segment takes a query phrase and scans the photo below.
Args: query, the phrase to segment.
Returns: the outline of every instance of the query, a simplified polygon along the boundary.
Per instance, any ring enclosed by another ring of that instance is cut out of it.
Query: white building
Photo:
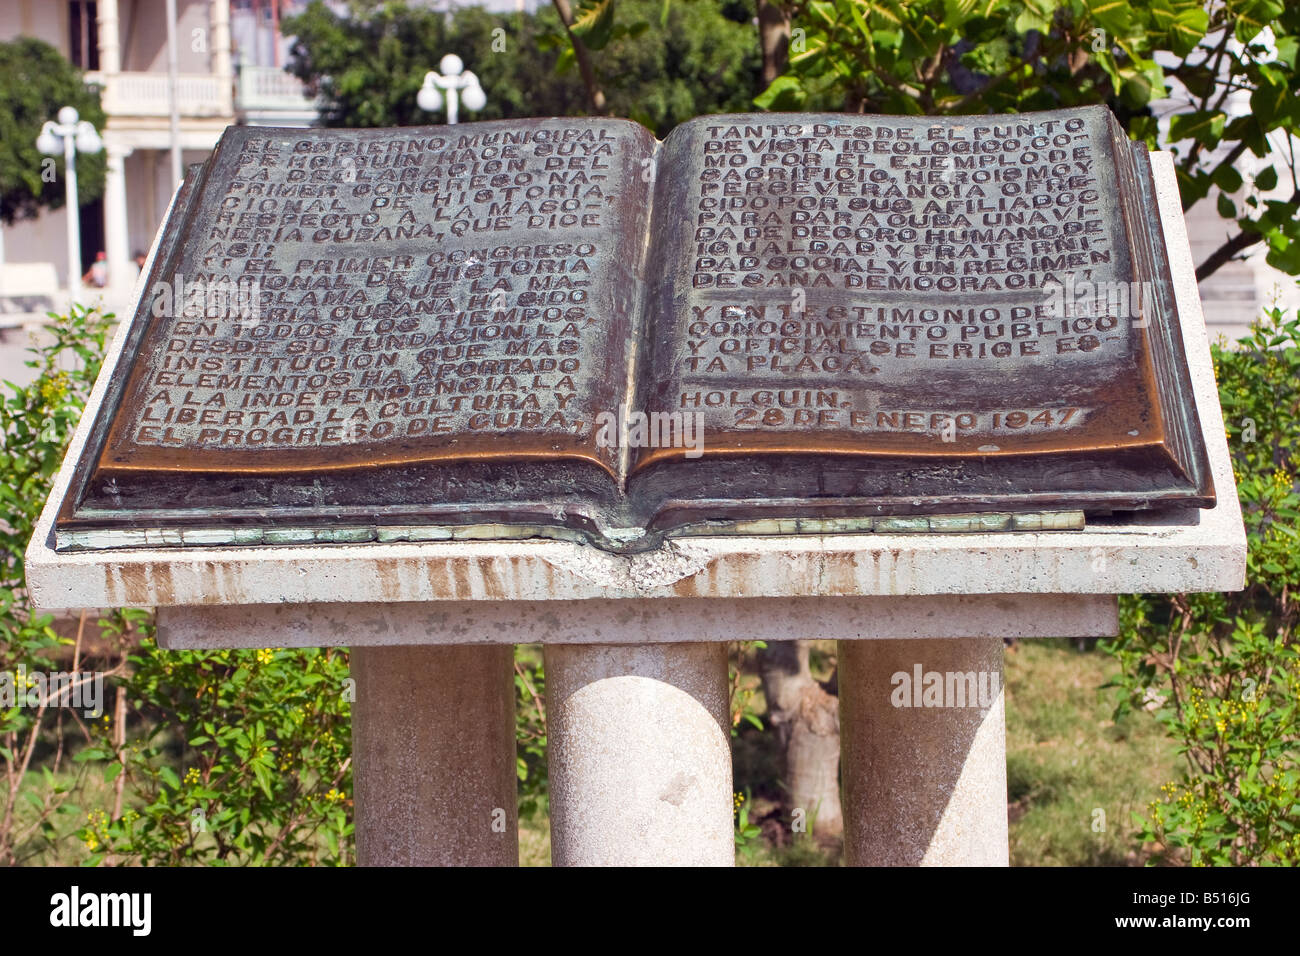
[[[29,35],[51,43],[86,73],[87,80],[100,86],[107,120],[102,134],[107,160],[107,181],[103,197],[81,208],[82,262],[73,266],[83,272],[101,249],[107,254],[110,288],[104,291],[107,304],[120,310],[136,277],[135,254],[149,249],[174,189],[169,153],[171,146],[166,0],[0,0],[0,41]],[[227,126],[236,123],[305,127],[315,120],[316,110],[296,79],[283,70],[290,46],[279,30],[279,21],[305,5],[305,0],[176,0],[179,130],[183,166],[203,161]],[[60,287],[67,288],[66,210],[60,209],[3,230],[7,263],[53,263]]]

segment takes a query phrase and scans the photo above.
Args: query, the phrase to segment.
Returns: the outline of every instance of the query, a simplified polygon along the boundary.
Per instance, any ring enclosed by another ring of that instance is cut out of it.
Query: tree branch
[[[574,51],[583,83],[587,91],[592,111],[596,115],[605,115],[608,109],[605,95],[599,84],[591,59],[590,52],[580,38],[572,32],[573,15],[569,0],[552,0]]]
[[[1197,267],[1196,278],[1198,282],[1203,281],[1228,262],[1233,260],[1238,254],[1263,240],[1263,233],[1252,233],[1244,230],[1226,241]],[[1291,205],[1300,202],[1300,189],[1297,189],[1288,201]]]

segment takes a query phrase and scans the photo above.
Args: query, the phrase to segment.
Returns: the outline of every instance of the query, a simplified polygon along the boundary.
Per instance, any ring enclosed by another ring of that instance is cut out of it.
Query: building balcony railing
[[[90,73],[86,79],[101,86],[103,107],[107,116],[162,117],[170,115],[170,104],[168,75],[164,72],[124,72],[115,74]],[[183,118],[229,117],[233,115],[232,89],[228,80],[216,74],[180,74],[177,78],[178,111]]]
[[[316,100],[307,94],[301,80],[281,68],[249,65],[242,65],[239,70],[237,89],[237,107],[240,112],[255,112],[280,111],[298,113],[311,113],[317,110]]]

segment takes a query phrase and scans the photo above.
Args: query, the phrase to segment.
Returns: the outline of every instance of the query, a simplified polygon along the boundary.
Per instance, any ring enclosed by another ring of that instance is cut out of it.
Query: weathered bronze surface
[[[183,224],[181,246],[158,272],[189,308],[169,309],[165,294],[144,340],[97,467],[106,476],[135,472],[284,474],[437,461],[581,458],[616,473],[614,451],[597,448],[584,424],[615,401],[624,384],[614,371],[625,366],[631,303],[621,263],[639,259],[649,200],[639,161],[652,155],[654,138],[630,122],[587,128],[564,122],[482,123],[464,134],[447,130],[338,132],[230,128],[204,171],[196,208]],[[256,293],[256,309],[241,299],[240,281]]]
[[[820,114],[713,116],[683,124],[661,145],[635,124],[617,120],[528,120],[395,130],[228,130],[208,163],[192,170],[167,222],[125,353],[57,527],[60,547],[138,545],[142,528],[166,543],[273,540],[295,529],[364,541],[418,526],[505,525],[622,548],[686,526],[757,527],[750,519],[1132,508],[1214,501],[1185,365],[1146,152],[1132,146],[1104,107],[1047,113],[945,120]]]

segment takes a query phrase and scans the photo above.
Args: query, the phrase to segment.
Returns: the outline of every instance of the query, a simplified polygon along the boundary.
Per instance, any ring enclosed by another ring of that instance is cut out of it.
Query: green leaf
[[[1300,53],[1300,38],[1290,35],[1276,38],[1277,62],[1284,64],[1291,70],[1295,70],[1297,66],[1298,53]]]
[[[268,799],[273,799],[273,794],[271,784],[270,774],[266,766],[259,762],[251,764],[253,771],[258,784]]]
[[[1229,13],[1237,18],[1233,33],[1240,42],[1247,43],[1254,39],[1269,22],[1282,14],[1285,8],[1282,0],[1227,0],[1226,6]]]
[[[1288,90],[1287,85],[1283,80],[1263,80],[1252,93],[1250,99],[1251,113],[1261,125],[1265,132],[1281,124],[1286,118],[1289,108],[1293,105],[1290,101],[1292,94]]]
[[[1213,182],[1223,193],[1235,193],[1243,186],[1243,180],[1241,174],[1232,164],[1224,163],[1217,168],[1212,177]]]
[[[1277,187],[1278,179],[1278,173],[1275,166],[1269,166],[1255,175],[1255,186],[1262,191],[1270,191]]]
[[[1191,139],[1202,143],[1211,149],[1217,146],[1223,134],[1227,118],[1224,112],[1216,110],[1177,114],[1170,118],[1169,127],[1169,141],[1176,142],[1186,139]]]
[[[1132,14],[1132,4],[1127,0],[1083,0],[1083,5],[1094,23],[1107,30],[1114,35],[1123,35],[1127,33]]]
[[[787,74],[778,77],[760,94],[754,100],[755,105],[764,110],[787,110],[796,109],[803,103],[804,93],[799,78]]]
[[[1171,44],[1174,52],[1181,56],[1185,56],[1192,52],[1204,38],[1209,25],[1209,13],[1204,9],[1197,7],[1179,12],[1174,22],[1168,29]]]
[[[564,75],[573,68],[576,63],[576,54],[571,44],[567,45],[561,52],[557,58],[555,68],[557,75]]]
[[[599,51],[608,43],[614,25],[615,0],[579,0],[570,29],[583,43],[590,50]]]
[[[1026,6],[1016,18],[1014,22],[1014,28],[1017,33],[1025,34],[1033,30],[1044,34],[1050,31],[1051,27],[1050,20]]]

